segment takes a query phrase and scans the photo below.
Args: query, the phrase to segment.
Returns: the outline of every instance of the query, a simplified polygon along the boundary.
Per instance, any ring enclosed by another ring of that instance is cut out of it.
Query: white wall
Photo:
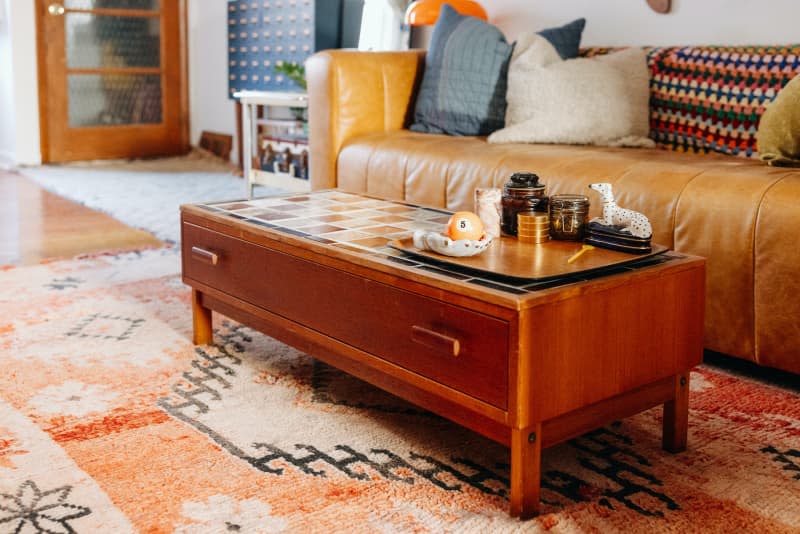
[[[12,164],[38,164],[41,160],[39,137],[38,91],[36,55],[36,39],[34,1],[0,0],[3,4],[2,11],[3,20],[0,24],[0,91],[0,156]]]
[[[11,47],[11,42],[7,12],[6,0],[0,0],[0,167],[13,163],[16,148],[14,130],[15,115],[13,104],[13,77]]]
[[[234,148],[237,142],[235,135],[236,126],[235,103],[228,98],[227,29],[227,0],[188,0],[188,22],[190,117],[190,141],[192,145],[197,145],[203,130],[234,135]],[[232,158],[236,159],[236,150],[232,150]]]
[[[487,11],[490,21],[501,29],[509,40],[515,40],[521,32],[534,31],[563,24],[579,17],[585,17],[587,22],[582,41],[583,46],[619,45],[749,44],[787,44],[800,42],[800,0],[673,0],[670,14],[657,14],[649,8],[644,0],[480,0]]]

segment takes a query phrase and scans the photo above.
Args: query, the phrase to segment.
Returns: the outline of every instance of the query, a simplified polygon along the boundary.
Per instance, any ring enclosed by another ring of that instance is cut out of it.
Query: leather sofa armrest
[[[402,129],[408,124],[413,111],[413,99],[422,76],[425,54],[424,50],[396,52],[373,52],[350,50],[327,50],[313,55],[305,62],[309,109],[310,181],[313,190],[337,187],[336,164],[340,149],[351,138],[371,133]]]

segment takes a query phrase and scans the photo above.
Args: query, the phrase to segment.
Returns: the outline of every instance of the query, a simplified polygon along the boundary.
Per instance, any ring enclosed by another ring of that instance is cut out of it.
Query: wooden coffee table
[[[181,207],[183,281],[193,288],[194,343],[212,343],[211,310],[235,319],[364,380],[510,447],[511,454],[510,513],[527,519],[539,509],[540,450],[600,426],[660,404],[664,406],[663,447],[671,452],[684,450],[687,440],[689,372],[702,358],[704,291],[704,259],[667,253],[614,269],[541,281],[508,279],[430,263],[387,246],[390,240],[407,237],[414,228],[441,229],[450,215],[444,211],[335,191],[323,191],[310,194]]]

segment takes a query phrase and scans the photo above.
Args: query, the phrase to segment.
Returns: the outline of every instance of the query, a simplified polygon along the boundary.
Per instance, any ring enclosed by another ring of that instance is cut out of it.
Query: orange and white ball
[[[452,240],[478,240],[482,238],[484,234],[484,226],[481,220],[474,212],[462,211],[453,214],[449,220],[447,226],[446,233]]]

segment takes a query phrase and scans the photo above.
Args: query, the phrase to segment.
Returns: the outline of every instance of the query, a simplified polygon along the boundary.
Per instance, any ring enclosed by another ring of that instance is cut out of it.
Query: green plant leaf
[[[283,74],[303,89],[306,90],[305,70],[304,65],[293,62],[283,62],[274,66],[274,70],[278,73]]]

